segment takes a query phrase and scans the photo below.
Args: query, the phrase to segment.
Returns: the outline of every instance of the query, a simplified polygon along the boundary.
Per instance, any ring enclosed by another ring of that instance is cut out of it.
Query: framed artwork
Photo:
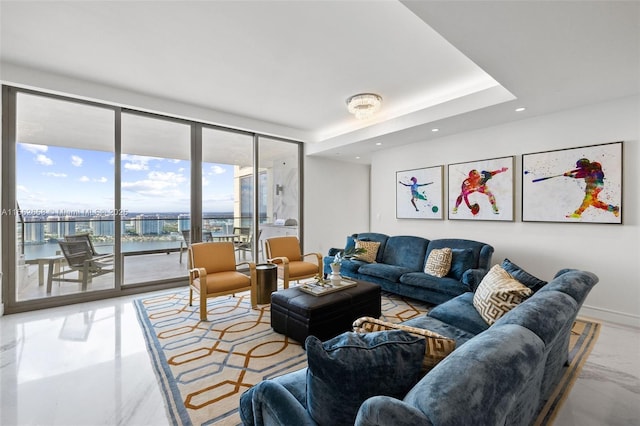
[[[622,223],[622,186],[623,142],[614,142],[605,144],[527,154],[522,154],[522,221],[584,223]]]
[[[510,156],[492,159],[453,164],[448,165],[448,219],[453,220],[475,220],[514,221],[514,172],[515,156]]]
[[[396,172],[396,218],[403,219],[443,219],[443,165],[432,167],[401,171]]]

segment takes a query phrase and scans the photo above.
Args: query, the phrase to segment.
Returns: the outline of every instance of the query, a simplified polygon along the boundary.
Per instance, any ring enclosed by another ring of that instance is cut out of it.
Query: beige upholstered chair
[[[255,308],[257,303],[255,263],[251,262],[236,263],[234,244],[230,242],[206,242],[202,243],[194,243],[189,246],[189,282],[190,286],[189,305],[192,306],[193,290],[197,291],[200,295],[200,320],[207,321],[207,311],[206,304],[207,298],[230,294],[234,295],[239,292],[250,290],[252,308]],[[237,271],[237,266],[247,264],[249,268],[249,275]]]
[[[284,288],[288,288],[291,280],[295,281],[306,278],[311,278],[322,273],[322,255],[318,253],[301,254],[300,244],[298,238],[294,236],[288,236],[284,237],[276,237],[265,240],[265,248],[268,261],[278,265],[278,277],[282,279],[284,283]],[[315,257],[316,263],[305,261],[305,257]]]

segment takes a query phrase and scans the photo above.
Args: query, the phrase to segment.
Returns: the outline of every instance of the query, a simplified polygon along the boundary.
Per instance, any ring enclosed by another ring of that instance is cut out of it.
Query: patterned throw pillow
[[[369,263],[375,263],[378,250],[380,246],[380,242],[357,240],[355,244],[356,249],[363,248],[367,251],[354,257],[355,259]]]
[[[443,248],[441,249],[434,249],[430,252],[425,265],[424,272],[430,275],[438,277],[442,277],[446,276],[449,271],[451,266],[452,254],[451,248]]]
[[[402,330],[414,335],[425,338],[426,342],[426,347],[422,366],[423,374],[429,371],[455,349],[456,345],[455,340],[450,339],[432,331],[425,329],[393,323],[370,317],[361,317],[354,321],[353,326],[353,331],[359,333],[367,333],[388,330]]]
[[[533,291],[515,279],[499,265],[494,265],[482,280],[475,293],[473,299],[473,304],[480,315],[489,325],[491,325],[531,295]]]

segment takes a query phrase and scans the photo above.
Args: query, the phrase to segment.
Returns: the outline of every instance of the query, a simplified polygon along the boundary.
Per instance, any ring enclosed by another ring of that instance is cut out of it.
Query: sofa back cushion
[[[477,268],[489,270],[491,266],[491,260],[494,248],[486,243],[471,240],[461,239],[438,239],[429,241],[427,249],[426,256],[428,256],[431,250],[436,249],[447,248],[462,250],[471,249],[471,256],[466,252],[460,252],[454,253],[451,267],[450,276],[454,278],[459,279],[466,269],[473,269]],[[468,264],[472,266],[463,270],[463,267],[455,264],[456,261],[465,263],[465,268]]]
[[[392,236],[387,239],[383,252],[382,257],[379,262],[386,264],[404,267],[412,271],[419,271],[423,270],[426,252],[429,240],[421,237],[413,236]]]
[[[367,398],[377,395],[384,395],[400,398],[420,379],[422,362],[425,352],[425,339],[399,330],[362,334],[347,332],[323,343],[314,336],[309,336],[305,342],[308,360],[307,379],[307,408],[310,415],[319,425],[339,425],[354,424],[357,412],[360,406]]]

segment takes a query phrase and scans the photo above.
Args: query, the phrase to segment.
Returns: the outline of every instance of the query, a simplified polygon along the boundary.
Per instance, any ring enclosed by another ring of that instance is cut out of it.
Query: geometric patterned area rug
[[[166,403],[169,420],[173,425],[241,425],[238,412],[239,398],[243,392],[264,379],[274,377],[306,367],[306,353],[299,343],[273,331],[270,324],[270,305],[258,305],[258,309],[252,311],[248,292],[207,299],[208,322],[200,322],[196,299],[191,307],[188,303],[189,290],[185,289],[158,295],[150,296],[135,300],[135,305],[155,371]],[[392,322],[399,322],[427,312],[429,305],[397,296],[385,294],[382,299],[383,318]]]
[[[188,288],[136,299],[134,303],[150,356],[165,402],[169,421],[174,425],[241,425],[238,409],[240,394],[262,380],[306,367],[306,354],[299,343],[273,331],[270,325],[270,305],[258,305],[258,309],[252,311],[248,292],[214,298],[207,300],[208,322],[199,321],[198,304],[195,300],[193,306],[188,305]],[[536,425],[551,425],[555,414],[570,390],[597,338],[600,327],[599,323],[577,320],[570,350],[570,364],[556,390],[539,415]],[[383,292],[382,301],[382,319],[394,322],[400,322],[428,312],[428,304]]]

